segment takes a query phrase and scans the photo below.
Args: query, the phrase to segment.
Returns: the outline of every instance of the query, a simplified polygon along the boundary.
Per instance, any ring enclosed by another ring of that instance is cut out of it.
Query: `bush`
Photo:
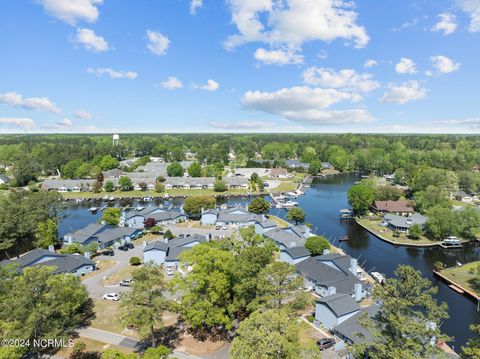
[[[174,239],[175,237],[171,231],[169,230],[168,230],[164,233],[163,237],[169,240]]]
[[[222,180],[216,180],[214,184],[214,191],[217,192],[225,192],[227,190],[227,186],[225,182]]]
[[[78,253],[79,254],[83,254],[85,250],[83,246],[81,244],[77,243],[73,243],[71,244],[66,246],[60,249],[60,253],[65,254],[74,254]]]
[[[161,193],[165,191],[165,187],[163,183],[161,182],[157,182],[155,185],[155,192],[160,193]]]
[[[152,227],[151,226],[150,231],[155,234],[156,234],[162,231],[163,231],[163,227],[159,226],[156,226],[156,225]]]
[[[137,266],[141,264],[141,259],[138,257],[131,257],[129,261],[129,263],[133,266]]]
[[[113,182],[111,181],[107,181],[104,186],[105,191],[108,192],[113,192],[115,190],[115,186]]]
[[[325,237],[321,236],[312,236],[306,239],[305,248],[308,249],[312,256],[315,256],[323,254],[323,250],[328,249],[331,247],[330,243]]]

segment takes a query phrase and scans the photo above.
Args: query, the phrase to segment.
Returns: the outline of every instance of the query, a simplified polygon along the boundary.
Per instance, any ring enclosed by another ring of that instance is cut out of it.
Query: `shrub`
[[[133,266],[137,266],[141,264],[141,259],[138,257],[131,257],[129,261],[129,263]]]

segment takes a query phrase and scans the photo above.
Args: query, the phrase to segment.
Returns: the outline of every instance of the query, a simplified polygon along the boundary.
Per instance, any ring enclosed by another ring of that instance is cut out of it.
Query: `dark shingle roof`
[[[372,342],[374,339],[373,335],[361,324],[361,318],[366,314],[370,319],[376,314],[380,307],[380,306],[376,304],[366,308],[362,308],[359,313],[354,315],[350,318],[334,327],[333,331],[338,333],[342,336],[346,338],[353,343],[359,343]]]
[[[293,259],[310,256],[310,252],[305,247],[301,246],[297,246],[293,247],[290,247],[283,251],[285,252]]]
[[[332,295],[321,298],[316,301],[317,303],[321,303],[329,307],[335,314],[338,317],[360,310],[358,303],[353,300],[350,295],[341,293],[337,293]]]
[[[194,235],[180,239],[176,239],[170,240],[167,244],[163,240],[159,240],[151,242],[143,249],[143,252],[154,250],[158,250],[166,252],[166,260],[177,260],[180,253],[191,248],[189,245],[193,242],[203,243],[207,241],[206,237],[198,234],[194,234]]]

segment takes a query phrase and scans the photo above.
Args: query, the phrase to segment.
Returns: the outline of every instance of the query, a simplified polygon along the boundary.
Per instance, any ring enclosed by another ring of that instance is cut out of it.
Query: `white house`
[[[173,239],[169,241],[167,239],[154,241],[149,243],[144,242],[143,255],[144,253],[144,263],[152,262],[158,265],[173,266],[178,266],[179,257],[182,252],[191,248],[196,245],[206,242],[207,238],[203,236],[194,234],[196,235],[183,238],[184,239]]]
[[[305,247],[301,246],[298,246],[294,247],[290,247],[280,251],[280,260],[281,261],[294,265],[310,257],[310,253]]]
[[[331,288],[331,294],[317,300],[315,307],[315,323],[321,325],[324,329],[330,330],[339,324],[347,320],[359,312],[360,308],[357,302],[352,299],[348,294],[335,293],[335,288]]]

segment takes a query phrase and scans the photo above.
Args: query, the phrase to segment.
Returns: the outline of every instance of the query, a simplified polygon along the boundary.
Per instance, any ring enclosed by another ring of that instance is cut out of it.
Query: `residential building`
[[[89,259],[89,254],[81,255],[73,254],[65,254],[55,253],[52,246],[49,250],[43,249],[35,249],[28,252],[16,259],[10,260],[5,260],[0,263],[2,265],[14,264],[18,266],[18,271],[21,271],[25,268],[40,265],[51,266],[55,267],[54,274],[69,273],[79,276],[92,272],[96,269],[95,263]]]
[[[6,176],[8,175],[0,174],[0,185],[9,183],[11,181],[10,177]]]
[[[181,211],[174,210],[170,208],[164,208],[152,206],[149,206],[139,211],[134,211],[127,213],[123,211],[120,222],[121,225],[128,227],[140,229],[144,228],[144,224],[146,219],[152,218],[156,224],[162,224],[183,222],[187,220],[187,215]]]
[[[153,241],[149,243],[144,242],[144,246],[143,250],[144,256],[144,263],[152,262],[158,265],[172,266],[177,267],[178,265],[180,254],[184,251],[190,249],[194,246],[208,241],[205,236],[194,234],[194,235],[186,237],[182,239],[173,239],[169,241],[166,239]]]
[[[287,167],[293,169],[298,168],[302,168],[306,170],[307,170],[310,168],[310,164],[308,163],[302,162],[298,160],[286,160],[285,163]]]
[[[294,247],[289,247],[280,251],[280,261],[281,261],[294,265],[310,257],[312,255],[311,254],[305,247],[301,246],[296,246]]]
[[[117,243],[120,244],[127,243],[134,239],[141,234],[141,231],[135,228],[111,226],[101,224],[93,223],[80,230],[66,234],[63,239],[63,242],[67,244],[77,243],[85,246],[93,242],[97,243],[100,250],[111,246]]]
[[[360,308],[357,302],[348,294],[336,293],[332,287],[332,292],[328,295],[322,298],[316,300],[315,309],[315,323],[320,325],[327,330],[331,330],[336,326],[344,322],[359,312]]]
[[[52,180],[48,179],[43,182],[41,188],[43,190],[49,191],[66,192],[79,192],[90,191],[96,181],[96,180],[91,179],[71,180],[73,179],[56,180]]]
[[[390,200],[386,201],[375,201],[371,209],[376,213],[380,213],[384,214],[391,213],[401,215],[409,215],[414,213],[413,207],[415,203],[413,201],[405,200],[399,200],[395,201]]]
[[[408,234],[410,229],[412,225],[417,224],[424,228],[426,221],[426,217],[418,213],[414,213],[413,215],[408,217],[392,214],[387,214],[384,216],[382,225],[386,226],[392,230]]]
[[[272,168],[270,172],[270,177],[273,178],[278,178],[282,179],[291,178],[293,177],[293,174],[289,173],[286,169],[282,168]]]
[[[290,226],[285,228],[281,228],[277,227],[264,232],[263,235],[273,240],[278,246],[280,250],[284,250],[291,247],[304,246],[307,238],[312,236],[310,229],[306,226]]]

